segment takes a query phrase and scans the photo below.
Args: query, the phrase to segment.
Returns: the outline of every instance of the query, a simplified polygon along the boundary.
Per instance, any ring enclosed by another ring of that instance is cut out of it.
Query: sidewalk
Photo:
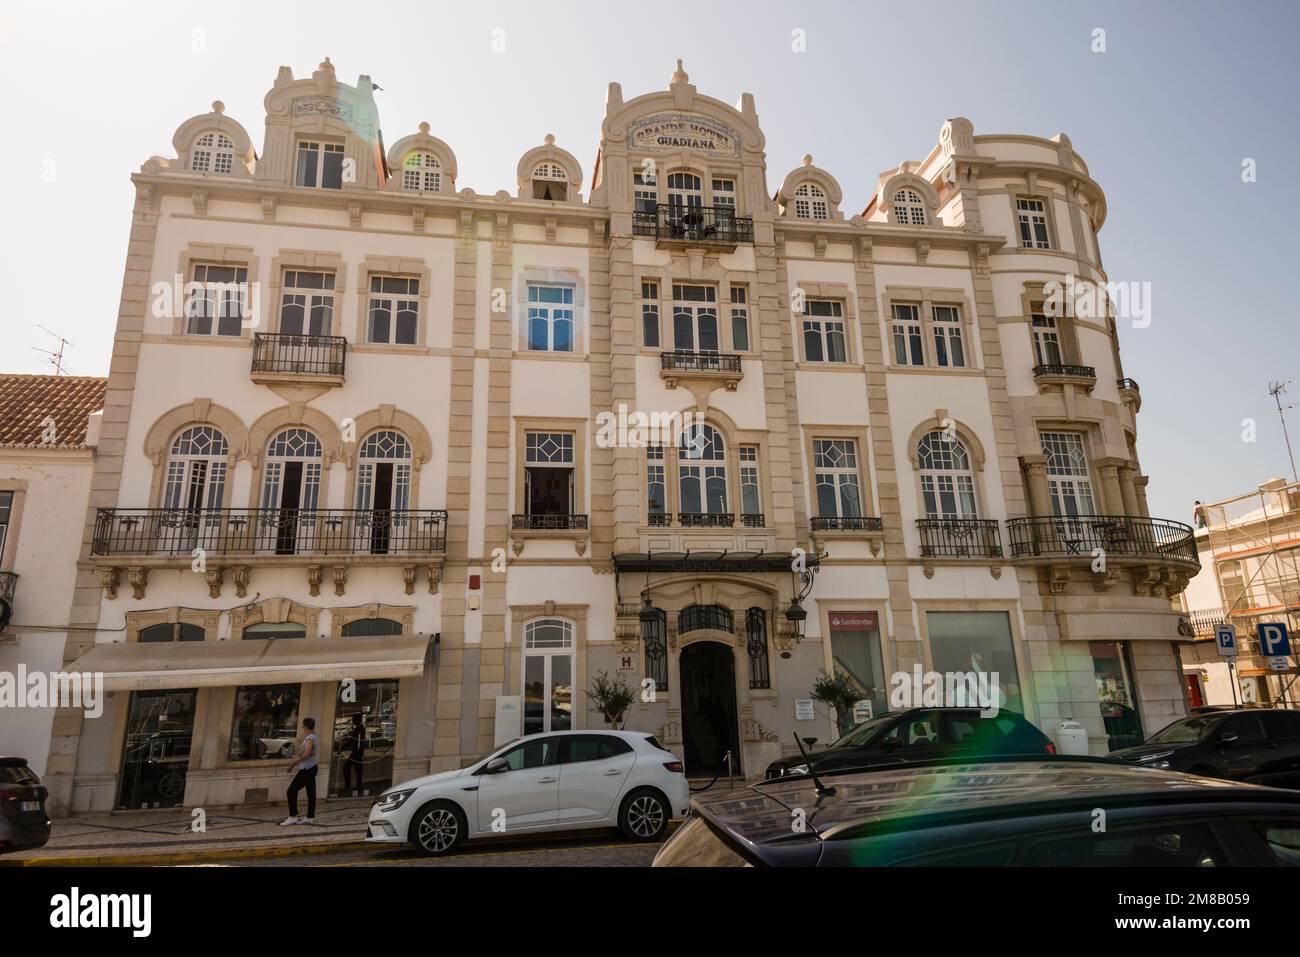
[[[279,827],[287,812],[284,803],[247,808],[212,809],[206,817],[206,833],[192,831],[192,808],[88,814],[54,820],[50,841],[44,847],[0,856],[0,866],[141,866],[196,863],[225,859],[319,853],[358,847],[365,838],[367,815],[374,798],[336,798],[318,801],[316,824]]]

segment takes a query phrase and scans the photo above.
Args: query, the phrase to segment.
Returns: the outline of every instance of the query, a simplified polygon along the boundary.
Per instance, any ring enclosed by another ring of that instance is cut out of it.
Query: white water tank
[[[1080,755],[1085,756],[1089,754],[1089,744],[1087,732],[1079,722],[1071,719],[1061,720],[1057,734],[1057,742],[1060,753],[1068,755]]]

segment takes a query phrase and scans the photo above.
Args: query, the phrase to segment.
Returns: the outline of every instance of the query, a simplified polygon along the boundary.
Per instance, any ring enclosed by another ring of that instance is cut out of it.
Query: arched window
[[[829,205],[824,191],[818,185],[811,183],[803,183],[794,192],[795,201],[794,206],[795,218],[809,220],[825,220],[829,218]]]
[[[348,622],[341,627],[341,635],[345,637],[358,636],[400,636],[403,632],[403,627],[400,622],[385,618],[367,618]]]
[[[682,525],[731,525],[734,518],[728,511],[728,490],[725,442],[721,433],[710,425],[701,423],[682,429],[678,449],[679,497]]]
[[[234,146],[232,140],[225,134],[215,130],[201,135],[195,142],[190,159],[190,170],[200,172],[211,172],[224,175],[232,172],[234,161]]]
[[[771,687],[767,640],[767,616],[763,608],[751,607],[746,611],[746,648],[749,660],[750,682],[750,689],[767,689]]]
[[[923,507],[927,518],[956,519],[978,519],[974,480],[969,454],[961,440],[942,431],[932,431],[923,436],[918,444],[917,462],[920,473]]]
[[[396,535],[400,544],[408,528],[411,489],[412,455],[410,444],[401,433],[391,430],[373,432],[363,441],[359,450],[356,483],[355,505],[358,515],[356,529],[360,546],[368,549],[372,554],[386,554],[394,543],[392,539]]]
[[[296,427],[280,431],[268,444],[262,488],[261,506],[267,513],[262,524],[273,529],[275,536],[275,550],[277,554],[292,554],[296,552],[300,533],[310,539],[315,527],[315,510],[319,505],[322,470],[322,447],[316,435],[307,429]]]
[[[533,198],[540,200],[563,201],[567,200],[567,173],[560,165],[550,162],[543,162],[534,169],[531,177],[533,188]]]
[[[402,188],[406,190],[436,192],[440,190],[441,174],[441,165],[437,157],[432,153],[418,151],[408,154],[403,164]]]
[[[192,511],[221,508],[222,504],[229,451],[228,444],[222,433],[210,426],[197,426],[186,429],[177,436],[170,449],[163,494],[162,508]]]
[[[678,612],[678,634],[684,634],[700,630],[715,630],[729,632],[733,632],[734,622],[732,611],[725,606],[713,604],[714,605],[688,605]]]
[[[299,639],[306,637],[306,626],[298,622],[285,621],[281,622],[263,622],[250,625],[243,629],[242,640],[249,640]]]
[[[896,220],[899,224],[922,225],[927,224],[927,215],[925,205],[920,195],[915,191],[909,188],[902,188],[895,192],[893,199],[893,204]]]
[[[205,631],[201,626],[183,622],[158,624],[141,629],[138,634],[137,641],[142,642],[204,641],[205,637]]]
[[[545,618],[527,622],[524,627],[523,684],[524,709],[522,730],[525,735],[551,731],[570,730],[572,726],[574,626],[570,621],[556,618]]]
[[[701,207],[703,203],[702,180],[700,176],[688,171],[678,171],[669,174],[667,178],[668,198],[669,205],[685,207]]]

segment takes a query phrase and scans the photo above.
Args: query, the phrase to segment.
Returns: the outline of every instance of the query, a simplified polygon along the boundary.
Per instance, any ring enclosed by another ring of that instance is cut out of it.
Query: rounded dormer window
[[[926,225],[927,217],[925,205],[920,195],[915,191],[909,188],[903,188],[894,193],[893,204],[896,220],[899,224],[916,225]]]
[[[433,153],[417,151],[408,155],[403,164],[402,188],[407,190],[435,192],[439,191],[442,171],[438,158]]]
[[[805,220],[824,220],[829,219],[829,205],[824,191],[818,185],[811,183],[803,183],[794,192],[794,212],[795,218]]]
[[[533,198],[538,200],[567,201],[568,176],[565,170],[557,164],[552,162],[542,162],[534,169],[531,178],[533,189]]]
[[[212,131],[202,135],[195,141],[190,160],[190,170],[198,172],[211,172],[224,175],[232,173],[234,162],[234,144],[226,134],[218,131]]]

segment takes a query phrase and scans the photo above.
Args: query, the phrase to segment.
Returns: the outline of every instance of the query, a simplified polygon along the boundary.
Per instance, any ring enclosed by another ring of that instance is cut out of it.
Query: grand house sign
[[[740,155],[740,137],[736,132],[723,124],[707,117],[683,114],[656,114],[639,120],[629,128],[629,141],[634,151],[664,151],[688,149],[712,156],[733,157]]]

